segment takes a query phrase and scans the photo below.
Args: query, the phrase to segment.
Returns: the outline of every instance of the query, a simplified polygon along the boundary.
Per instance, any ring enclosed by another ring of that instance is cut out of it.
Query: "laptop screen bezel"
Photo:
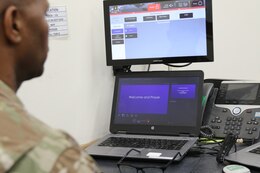
[[[198,71],[169,71],[147,72],[139,72],[121,73],[117,74],[115,81],[114,93],[113,98],[110,126],[110,132],[116,134],[116,133],[137,134],[160,135],[176,135],[199,136],[199,130],[201,125],[202,111],[202,92],[204,75],[203,71],[196,70]],[[122,78],[143,78],[141,77],[150,78],[148,77],[155,78],[153,77],[162,78],[167,77],[165,78],[173,77],[171,78],[180,77],[186,78],[193,77],[198,77],[199,81],[197,86],[198,88],[198,100],[197,109],[196,126],[174,126],[152,125],[144,125],[130,124],[132,125],[126,124],[117,124],[113,121],[116,115],[116,107],[118,94],[119,80]]]

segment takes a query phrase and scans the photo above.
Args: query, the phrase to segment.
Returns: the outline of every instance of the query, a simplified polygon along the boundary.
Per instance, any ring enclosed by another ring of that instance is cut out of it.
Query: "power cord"
[[[188,155],[195,156],[200,156],[202,154],[206,154],[210,155],[217,156],[218,153],[220,148],[220,144],[224,141],[221,139],[205,138],[200,138],[197,142],[195,146],[194,146],[189,150]],[[215,145],[218,144],[217,146]],[[210,144],[212,145],[209,145]]]

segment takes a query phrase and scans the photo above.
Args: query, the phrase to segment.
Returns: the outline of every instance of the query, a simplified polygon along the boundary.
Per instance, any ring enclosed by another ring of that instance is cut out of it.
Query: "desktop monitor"
[[[106,50],[107,66],[125,66],[139,64],[154,64],[162,63],[167,64],[171,63],[200,62],[213,61],[213,39],[212,16],[212,0],[107,0],[102,2],[104,3],[104,16],[105,28]]]

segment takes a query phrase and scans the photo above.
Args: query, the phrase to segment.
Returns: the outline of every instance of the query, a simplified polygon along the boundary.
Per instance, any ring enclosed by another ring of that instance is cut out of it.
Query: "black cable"
[[[189,151],[188,154],[189,155],[194,157],[198,157],[198,156],[208,154],[206,155],[216,156],[218,154],[219,150],[215,148],[205,147],[197,146],[192,147]]]
[[[210,148],[206,147],[199,146],[195,147],[191,147],[193,148],[197,148],[203,150],[209,150],[213,151],[218,152],[219,150],[215,148]]]
[[[208,125],[204,126],[201,126],[200,130],[200,134],[201,136],[206,138],[211,139],[214,137],[214,130]]]
[[[188,66],[192,64],[192,62],[189,62],[189,63],[182,65],[174,65],[167,63],[165,63],[163,64],[171,67],[175,67],[179,68],[180,67],[184,67]]]
[[[147,72],[151,71],[150,70],[150,68],[151,64],[148,64]]]

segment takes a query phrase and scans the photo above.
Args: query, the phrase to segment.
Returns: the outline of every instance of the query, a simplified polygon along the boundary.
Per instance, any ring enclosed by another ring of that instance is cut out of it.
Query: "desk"
[[[188,153],[184,158],[184,159],[178,162],[175,162],[166,169],[165,173],[222,173],[222,169],[226,165],[217,163],[216,158],[217,157],[207,154],[202,154],[194,156],[189,151]],[[120,173],[117,166],[117,162],[118,162],[120,158],[102,158],[98,157],[100,158],[94,158],[96,161],[99,167],[103,173]],[[138,160],[140,161],[131,161],[132,164],[140,165],[158,165],[158,163],[154,162],[146,162],[142,161]],[[260,170],[255,168],[249,167],[248,168],[250,169],[251,173],[260,173]],[[93,140],[91,143],[85,144],[81,146],[83,150],[93,143]],[[238,146],[238,150],[239,150],[245,147],[246,146]],[[152,173],[154,172],[150,172],[148,173]]]
[[[176,163],[176,162],[171,165],[166,169],[165,173],[221,173],[224,166],[223,164],[218,164],[215,157],[207,154],[202,154],[199,156],[191,156],[187,155],[182,161]],[[119,171],[116,165],[116,164],[118,160],[117,159],[99,158],[95,158],[96,161],[101,170],[105,173],[119,173]],[[151,165],[155,162],[151,163],[137,162],[135,163],[139,165],[143,164],[146,165]],[[260,171],[252,168],[248,168],[251,170],[251,173],[259,173]],[[151,173],[153,172],[148,172]]]

